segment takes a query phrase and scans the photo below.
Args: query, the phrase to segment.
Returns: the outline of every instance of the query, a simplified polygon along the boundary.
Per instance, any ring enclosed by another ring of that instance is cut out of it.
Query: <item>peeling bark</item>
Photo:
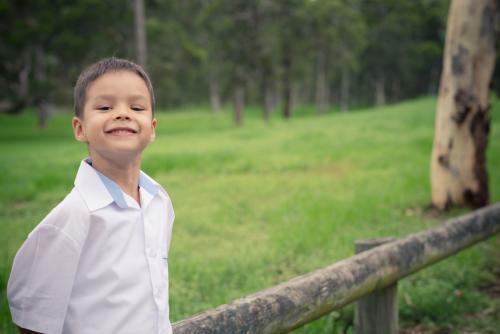
[[[452,0],[450,7],[447,26],[446,42],[436,115],[435,134],[431,165],[432,203],[439,210],[445,210],[453,206],[465,206],[476,208],[486,205],[489,199],[486,164],[486,152],[490,122],[489,109],[489,87],[495,63],[495,28],[500,15],[500,0]]]

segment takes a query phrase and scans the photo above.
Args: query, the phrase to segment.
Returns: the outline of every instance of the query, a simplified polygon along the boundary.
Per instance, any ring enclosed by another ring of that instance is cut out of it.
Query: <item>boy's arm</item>
[[[44,333],[37,332],[22,328],[18,326],[19,327],[17,327],[20,333],[23,334],[42,334]]]
[[[16,255],[7,287],[7,293],[13,321],[18,328],[20,333],[61,333],[63,326],[79,258],[79,250],[74,241],[56,227],[50,225],[40,227],[30,235]]]

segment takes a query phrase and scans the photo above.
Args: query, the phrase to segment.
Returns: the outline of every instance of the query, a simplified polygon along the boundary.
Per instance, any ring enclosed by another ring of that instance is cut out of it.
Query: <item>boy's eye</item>
[[[99,106],[95,108],[98,110],[105,111],[111,110],[111,107],[109,106]]]
[[[138,106],[132,106],[131,109],[135,111],[144,111],[145,109],[145,108]]]

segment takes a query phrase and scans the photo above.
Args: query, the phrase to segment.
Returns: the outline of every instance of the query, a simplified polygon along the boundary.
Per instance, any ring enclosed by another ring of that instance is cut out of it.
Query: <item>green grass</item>
[[[143,169],[164,185],[173,199],[176,216],[170,259],[170,289],[171,319],[176,321],[353,255],[353,240],[385,236],[402,236],[426,229],[446,219],[425,217],[424,208],[430,203],[429,160],[433,140],[435,99],[425,98],[383,108],[316,116],[307,108],[300,109],[297,117],[286,122],[275,114],[269,123],[262,122],[257,108],[248,109],[243,127],[233,128],[229,110],[215,116],[205,110],[159,113],[157,141],[144,152]],[[5,296],[5,288],[13,256],[28,233],[70,189],[80,160],[86,155],[86,148],[72,139],[69,114],[51,117],[48,129],[42,131],[35,128],[36,121],[30,113],[17,117],[0,115],[0,289],[0,332],[13,332]],[[477,290],[477,285],[489,279],[487,254],[494,252],[496,238],[468,250],[402,281],[399,288],[401,323],[408,326],[418,323],[455,328],[475,326],[485,333],[496,325],[493,320],[464,321],[463,313],[471,314],[493,307],[498,313],[498,305]],[[492,116],[493,121],[488,156],[492,202],[500,199],[500,101],[495,100]],[[346,307],[302,328],[296,333],[322,333],[351,332],[352,307]],[[465,212],[455,209],[448,217]]]

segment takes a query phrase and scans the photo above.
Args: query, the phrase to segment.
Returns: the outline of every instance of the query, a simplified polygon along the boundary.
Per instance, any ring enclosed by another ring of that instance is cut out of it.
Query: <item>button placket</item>
[[[150,269],[150,273],[153,291],[153,298],[158,309],[161,313],[165,308],[165,304],[163,300],[164,292],[163,282],[164,276],[162,262],[164,261],[161,257],[159,252],[157,243],[155,240],[155,236],[151,232],[151,226],[148,219],[146,215],[143,215],[143,220],[145,228],[146,234],[146,251],[148,263]]]
[[[141,218],[144,229],[145,236],[144,241],[145,239],[145,252],[149,270],[149,275],[151,283],[152,289],[153,299],[158,309],[159,309],[157,294],[158,294],[158,283],[155,278],[157,275],[157,270],[156,266],[157,258],[156,260],[157,255],[151,231],[144,210],[141,210]]]

